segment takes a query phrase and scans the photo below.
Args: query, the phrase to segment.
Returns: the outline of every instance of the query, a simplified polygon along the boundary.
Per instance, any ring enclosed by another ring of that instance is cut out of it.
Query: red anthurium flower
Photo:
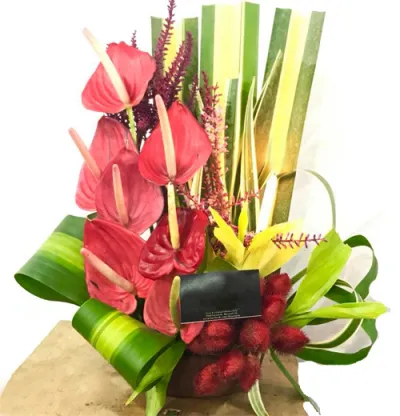
[[[139,270],[142,275],[148,278],[155,280],[165,276],[171,276],[194,273],[199,266],[203,258],[205,245],[205,230],[208,224],[208,218],[204,211],[178,208],[177,213],[180,241],[180,246],[177,250],[172,247],[169,230],[168,216],[164,215],[146,243],[142,251],[139,264]]]
[[[172,319],[169,307],[169,300],[172,283],[172,278],[164,278],[156,281],[153,285],[145,302],[144,311],[144,320],[147,326],[169,336],[176,334],[178,330],[172,320]],[[204,322],[198,322],[200,323],[184,324],[180,328],[182,340],[187,344],[191,343],[199,334],[204,326]]]
[[[137,265],[144,242],[139,236],[116,224],[96,219],[92,221],[86,221],[84,231],[84,247],[81,252],[85,259],[86,282],[90,296],[99,300],[128,314],[134,312],[137,305],[136,296],[146,298],[154,282],[145,278],[138,272]]]
[[[102,117],[98,123],[95,135],[91,145],[88,150],[85,145],[75,130],[70,129],[70,134],[82,155],[85,162],[81,170],[76,195],[76,202],[79,207],[85,210],[95,210],[95,192],[102,173],[112,158],[114,158],[121,149],[125,147],[133,149],[133,143],[130,137],[129,130],[116,120],[106,117]]]
[[[187,182],[207,161],[212,151],[210,141],[205,131],[200,125],[191,113],[189,109],[179,102],[174,102],[168,111],[168,117],[175,151],[176,167],[172,166],[174,171],[171,178],[171,169],[168,169],[166,159],[173,164],[169,156],[166,158],[162,134],[162,127],[161,123],[157,126],[150,136],[146,141],[139,158],[139,168],[143,176],[150,181],[160,185],[166,185],[171,182],[177,184],[182,184]]]
[[[82,94],[82,101],[85,108],[95,111],[109,113],[117,113],[127,108],[135,106],[140,103],[147,89],[149,81],[151,80],[156,69],[156,65],[154,60],[149,54],[138,49],[123,42],[118,43],[112,43],[108,46],[107,51],[102,50],[101,47],[91,34],[86,31],[86,35],[98,54],[102,62],[98,66],[96,70],[88,82]]]
[[[141,234],[159,219],[163,211],[164,201],[160,188],[142,177],[138,168],[138,155],[136,151],[123,148],[106,168],[97,187],[95,200],[98,217],[105,220],[116,222],[137,233]]]

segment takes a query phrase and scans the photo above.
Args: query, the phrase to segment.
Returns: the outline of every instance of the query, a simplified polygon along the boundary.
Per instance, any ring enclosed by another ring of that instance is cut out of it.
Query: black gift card
[[[260,282],[259,274],[258,270],[247,270],[245,271],[230,271],[212,272],[204,274],[181,276],[180,302],[181,310],[181,323],[187,323],[206,321],[246,318],[250,317],[261,316],[261,305]]]

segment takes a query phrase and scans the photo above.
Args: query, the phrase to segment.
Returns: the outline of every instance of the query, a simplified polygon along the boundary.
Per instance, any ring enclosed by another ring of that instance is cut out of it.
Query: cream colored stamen
[[[129,223],[129,218],[125,201],[120,171],[118,165],[114,164],[112,168],[113,180],[113,184],[114,194],[117,212],[120,220],[121,224],[126,227]]]

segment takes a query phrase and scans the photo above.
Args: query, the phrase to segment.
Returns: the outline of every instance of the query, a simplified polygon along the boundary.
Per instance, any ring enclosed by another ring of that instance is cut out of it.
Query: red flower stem
[[[135,294],[136,290],[134,285],[118,274],[111,268],[94,254],[90,251],[85,248],[82,248],[81,251],[82,256],[99,272],[106,278],[111,282],[127,292]]]
[[[116,207],[121,224],[126,228],[129,223],[129,218],[125,201],[122,184],[120,172],[118,165],[114,164],[112,172],[113,174],[113,185]]]
[[[71,128],[70,130],[69,128],[69,133],[74,142],[82,156],[87,166],[93,175],[98,179],[99,179],[101,175],[101,171],[96,162],[90,153],[83,141],[75,130]]]
[[[170,235],[171,242],[172,246],[175,250],[179,249],[180,245],[179,229],[178,224],[177,214],[176,207],[176,201],[175,188],[173,183],[168,183],[167,188],[168,198],[167,196],[168,204],[168,219]]]
[[[136,125],[133,113],[133,111],[132,107],[127,107],[126,110],[129,122],[129,126],[132,137],[133,142],[136,144],[137,144],[137,138]]]

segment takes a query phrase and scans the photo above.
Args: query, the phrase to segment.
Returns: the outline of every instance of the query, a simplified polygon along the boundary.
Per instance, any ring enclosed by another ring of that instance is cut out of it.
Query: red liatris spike
[[[194,391],[197,396],[204,396],[216,394],[220,388],[223,382],[220,371],[220,367],[215,363],[213,363],[203,368],[197,375],[194,380]]]
[[[246,392],[248,392],[254,384],[260,377],[261,373],[261,365],[259,359],[255,356],[250,355],[246,357],[246,362],[244,370],[242,374],[239,379],[239,382],[242,388]]]
[[[265,295],[274,295],[274,294],[278,295],[287,296],[292,286],[290,278],[287,274],[281,274],[277,275],[273,275],[267,278],[265,284]]]
[[[310,341],[308,337],[299,328],[287,326],[280,326],[272,332],[272,347],[278,351],[282,353],[289,354],[295,354],[307,345]]]
[[[281,295],[270,295],[264,297],[263,303],[263,307],[262,316],[264,321],[267,325],[271,326],[275,324],[281,320],[285,312],[286,306],[286,298]]]
[[[216,337],[220,338],[221,337],[232,338],[233,335],[235,331],[235,329],[234,325],[232,321],[214,321],[206,323],[206,324],[204,328],[204,336],[209,337]]]
[[[257,319],[249,319],[244,322],[240,332],[240,343],[247,351],[255,353],[261,352],[265,352],[268,348],[270,344],[270,331],[266,323],[261,320]]]
[[[240,350],[233,350],[221,356],[217,363],[220,368],[221,373],[224,379],[229,380],[235,380],[239,378],[243,372],[245,367],[246,362],[246,358]]]

